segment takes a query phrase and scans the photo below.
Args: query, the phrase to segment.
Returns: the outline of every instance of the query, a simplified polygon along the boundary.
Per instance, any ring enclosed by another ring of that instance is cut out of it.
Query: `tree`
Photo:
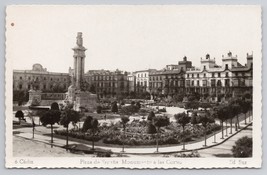
[[[185,129],[185,127],[190,121],[190,117],[189,119],[188,113],[187,115],[184,111],[183,113],[179,113],[174,115],[175,118],[177,123],[181,125],[183,130],[183,150],[185,150],[185,141],[184,137],[185,131],[184,133]]]
[[[218,112],[217,108],[215,108],[209,112],[211,112],[211,116],[215,122],[216,119],[218,119]],[[214,136],[213,134],[214,138],[213,144],[214,143],[216,143],[216,132],[214,132]]]
[[[99,107],[98,105],[96,110],[98,114],[102,113],[102,106],[99,105]]]
[[[92,128],[91,123],[92,125],[91,121],[92,123],[93,117],[91,116],[87,116],[83,124],[82,130],[83,132],[87,132],[88,130]]]
[[[215,114],[220,121],[221,123],[221,129],[222,135],[221,139],[224,139],[224,130],[223,123],[227,118],[227,112],[228,108],[227,110],[226,106],[220,106],[216,109],[215,110],[216,114]]]
[[[51,110],[59,110],[59,106],[57,102],[53,102],[51,105]]]
[[[52,148],[53,138],[53,126],[55,123],[59,123],[60,119],[61,112],[58,110],[50,110],[46,112],[40,119],[41,122],[43,126],[51,125],[51,146]]]
[[[127,106],[123,106],[120,112],[122,114],[127,115],[131,115],[138,112],[139,110],[139,108],[135,105],[131,105]]]
[[[166,126],[170,124],[170,121],[168,117],[166,116],[161,115],[156,117],[155,117],[153,121],[154,124],[157,130],[157,136],[156,143],[157,145],[156,152],[158,152],[159,140],[160,128]]]
[[[95,94],[96,92],[94,84],[92,84],[89,89],[90,92]]]
[[[152,121],[155,116],[155,113],[152,111],[151,111],[148,116],[147,119],[148,121]]]
[[[204,110],[208,110],[206,109],[211,107],[210,103],[200,103],[199,107],[200,106],[202,108],[204,108]]]
[[[21,120],[25,119],[24,118],[24,113],[20,110],[15,113],[15,117],[18,118],[19,122],[19,124],[21,124]]]
[[[252,140],[253,139],[246,136],[241,138],[236,141],[234,147],[233,145],[232,152],[234,157],[252,157],[253,144]]]
[[[235,116],[235,111],[237,107],[236,105],[228,105],[227,107],[226,105],[227,111],[227,115],[228,117],[226,118],[230,119],[230,134],[232,134],[232,127],[233,119]],[[227,129],[226,130],[227,132]]]
[[[94,140],[96,130],[98,129],[98,120],[96,119],[92,119],[91,124],[91,128],[93,136],[92,139],[92,150],[94,150],[94,142],[95,138]]]
[[[239,115],[241,112],[241,108],[239,104],[237,103],[239,102],[234,102],[236,103],[229,104],[232,106],[233,110],[232,110],[234,118],[236,115],[235,130],[238,131],[236,130],[240,129],[239,119]]]
[[[72,122],[74,124],[78,122],[80,119],[79,113],[78,112],[73,110],[74,109],[65,108],[63,112],[61,114],[60,124],[62,125],[64,125],[62,126],[66,128],[67,135],[66,136],[66,149],[68,149],[68,140],[69,124]]]
[[[194,126],[199,123],[197,112],[194,111],[191,116],[190,123]]]
[[[123,128],[123,134],[124,132],[123,136],[124,134],[124,139],[126,139],[125,135],[126,137],[125,131],[126,133],[126,125],[129,121],[129,118],[125,116],[123,116],[121,117],[121,121]],[[124,140],[123,143],[122,152],[124,152]]]
[[[32,121],[32,135],[33,133],[32,138],[34,138],[35,124],[34,119],[34,115],[32,111],[28,111],[28,116]]]
[[[150,122],[147,124],[147,133],[150,134],[156,134],[157,132],[157,130],[155,126]]]
[[[200,116],[199,122],[201,123],[205,130],[204,133],[205,136],[204,137],[205,142],[204,143],[205,148],[207,145],[206,140],[207,140],[206,136],[207,126],[210,124],[215,122],[215,120],[211,117],[210,113],[206,111],[204,115]]]
[[[112,104],[111,110],[113,113],[117,113],[118,112],[118,108],[117,103],[115,100]]]
[[[182,94],[176,94],[175,96],[174,94],[173,100],[176,102],[182,102],[184,97],[184,95]]]
[[[139,110],[141,107],[141,103],[138,101],[136,104],[136,105],[138,108]]]
[[[245,120],[245,124],[247,124],[247,119],[246,114],[249,110],[250,106],[250,102],[244,101],[243,100],[241,106],[240,104],[241,108],[241,112],[244,114]]]

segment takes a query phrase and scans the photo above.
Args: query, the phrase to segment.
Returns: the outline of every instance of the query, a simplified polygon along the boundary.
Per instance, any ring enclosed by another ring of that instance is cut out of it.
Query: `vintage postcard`
[[[6,168],[108,168],[151,169],[160,168],[164,169],[177,168],[260,168],[262,162],[261,117],[262,113],[261,72],[262,55],[261,32],[261,7],[255,5],[76,5],[11,5],[6,7],[6,89]]]

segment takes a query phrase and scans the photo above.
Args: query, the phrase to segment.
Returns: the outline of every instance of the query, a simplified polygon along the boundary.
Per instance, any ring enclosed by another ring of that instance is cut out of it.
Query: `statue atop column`
[[[73,58],[74,56],[74,72],[73,76],[74,81],[75,81],[73,85],[79,90],[81,89],[81,82],[83,81],[84,77],[84,71],[85,57],[85,53],[86,49],[83,45],[83,41],[82,34],[81,32],[78,32],[76,39],[76,44],[77,44],[73,49],[74,53]]]
[[[68,103],[72,103],[74,107],[74,109],[78,111],[82,109],[83,108],[94,110],[96,108],[97,102],[97,95],[89,92],[85,90],[84,86],[85,82],[84,75],[85,55],[86,48],[83,46],[83,42],[82,33],[78,32],[76,39],[76,46],[72,49],[74,52],[73,56],[74,60],[74,65],[73,72],[71,72],[71,78],[72,82],[70,88],[69,86],[66,101]]]

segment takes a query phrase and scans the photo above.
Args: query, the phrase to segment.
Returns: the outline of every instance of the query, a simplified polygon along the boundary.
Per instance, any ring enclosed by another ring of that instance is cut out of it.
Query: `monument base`
[[[76,96],[74,103],[74,110],[79,111],[83,108],[84,109],[86,109],[90,111],[95,111],[97,106],[97,95],[95,94],[93,94],[89,92],[80,91],[75,93],[75,98]]]

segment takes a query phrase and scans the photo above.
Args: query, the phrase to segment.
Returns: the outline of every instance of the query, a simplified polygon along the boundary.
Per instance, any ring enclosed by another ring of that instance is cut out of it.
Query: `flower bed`
[[[156,145],[157,136],[159,136],[159,145],[174,144],[178,144],[184,141],[187,142],[197,140],[204,136],[205,130],[203,126],[199,125],[194,125],[188,124],[183,134],[182,129],[178,124],[173,122],[169,125],[160,129],[160,135],[154,134],[147,134],[148,121],[134,121],[126,125],[125,137],[121,126],[119,123],[108,126],[100,126],[94,136],[94,141],[101,141],[106,144],[110,144],[121,145],[123,144],[131,146],[152,145]],[[69,130],[69,137],[90,141],[93,141],[93,134],[89,131],[84,133],[84,132],[77,130]],[[212,124],[207,127],[206,132],[207,135],[220,129],[220,126],[216,124]],[[56,130],[55,133],[59,135],[66,136],[66,130]]]

